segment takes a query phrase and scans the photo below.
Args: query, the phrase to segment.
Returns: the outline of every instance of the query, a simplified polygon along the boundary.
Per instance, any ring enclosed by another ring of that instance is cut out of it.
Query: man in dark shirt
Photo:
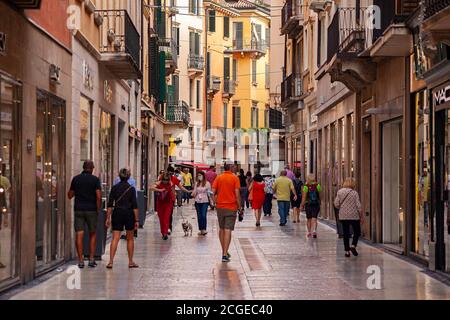
[[[94,165],[93,161],[88,160],[83,163],[83,172],[79,175],[75,176],[72,180],[68,196],[69,199],[75,198],[74,212],[75,210],[74,224],[76,235],[76,245],[79,261],[78,268],[84,268],[83,249],[84,225],[87,224],[90,236],[90,246],[89,267],[94,267],[97,265],[94,259],[96,244],[96,233],[98,217],[98,213],[101,209],[101,184],[99,178],[93,175]]]

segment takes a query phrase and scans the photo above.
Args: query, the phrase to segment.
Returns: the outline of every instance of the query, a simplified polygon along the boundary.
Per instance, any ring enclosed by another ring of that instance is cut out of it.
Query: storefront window
[[[405,215],[403,207],[403,199],[404,195],[403,188],[403,182],[402,139],[402,124],[401,120],[388,122],[383,124],[382,129],[382,201],[383,223],[383,243],[388,244],[402,245],[404,238],[404,227]]]
[[[429,220],[431,193],[429,175],[430,144],[429,135],[429,115],[425,113],[426,108],[427,98],[426,91],[421,92],[416,94],[415,100],[416,108],[416,132],[417,138],[416,161],[416,168],[417,178],[416,182],[417,188],[416,201],[417,205],[415,217],[415,253],[428,257],[429,253],[429,243],[430,239]]]
[[[345,123],[344,119],[340,119],[342,120],[339,120],[339,127],[340,147],[340,170],[339,177],[340,175],[339,185],[342,186],[344,181],[346,177],[345,166],[345,160],[346,162],[345,155]]]
[[[17,230],[18,214],[16,201],[19,197],[18,183],[19,169],[17,161],[18,145],[18,112],[21,102],[21,85],[0,75],[0,177],[0,281],[6,280],[17,276],[16,259]]]
[[[64,234],[65,182],[65,102],[59,98],[43,91],[37,91],[36,139],[36,246],[35,250],[36,256],[36,268],[44,268],[63,258],[64,238]]]
[[[112,137],[113,133],[112,122],[112,118],[111,114],[101,110],[100,113],[99,145],[100,164],[99,169],[99,177],[101,181],[102,185],[102,189],[103,207],[107,206],[106,205],[106,200],[113,183],[113,141]]]
[[[80,160],[81,164],[80,165],[80,169],[82,168],[82,164],[87,160],[92,160],[92,138],[91,134],[92,130],[92,113],[91,102],[82,96],[80,99]]]

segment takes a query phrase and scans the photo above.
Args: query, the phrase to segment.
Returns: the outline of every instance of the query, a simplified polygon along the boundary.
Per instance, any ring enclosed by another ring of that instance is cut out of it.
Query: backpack
[[[319,184],[315,183],[313,184],[308,184],[306,185],[308,189],[308,200],[309,204],[318,205],[320,202],[319,191],[318,193],[317,186]]]
[[[302,181],[299,179],[294,179],[293,182],[294,187],[297,195],[297,197],[301,199],[301,197],[303,186],[303,181]],[[293,192],[291,195],[292,199],[293,197]]]

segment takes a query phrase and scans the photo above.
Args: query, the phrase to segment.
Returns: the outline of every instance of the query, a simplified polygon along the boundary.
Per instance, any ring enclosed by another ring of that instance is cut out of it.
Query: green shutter
[[[164,102],[166,99],[166,92],[167,88],[166,87],[165,68],[165,64],[166,56],[164,51],[163,51],[159,53],[159,71],[160,75],[159,80],[159,102]]]

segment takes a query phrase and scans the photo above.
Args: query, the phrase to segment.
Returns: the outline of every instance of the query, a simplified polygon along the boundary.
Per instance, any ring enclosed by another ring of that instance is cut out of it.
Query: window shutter
[[[224,37],[228,38],[229,36],[229,30],[230,26],[229,21],[230,21],[228,16],[227,18],[226,15],[223,19],[224,25]]]
[[[189,34],[189,41],[190,47],[189,51],[192,56],[195,52],[195,33],[191,31]]]
[[[200,54],[200,35],[199,33],[195,33],[195,54],[198,55]]]

